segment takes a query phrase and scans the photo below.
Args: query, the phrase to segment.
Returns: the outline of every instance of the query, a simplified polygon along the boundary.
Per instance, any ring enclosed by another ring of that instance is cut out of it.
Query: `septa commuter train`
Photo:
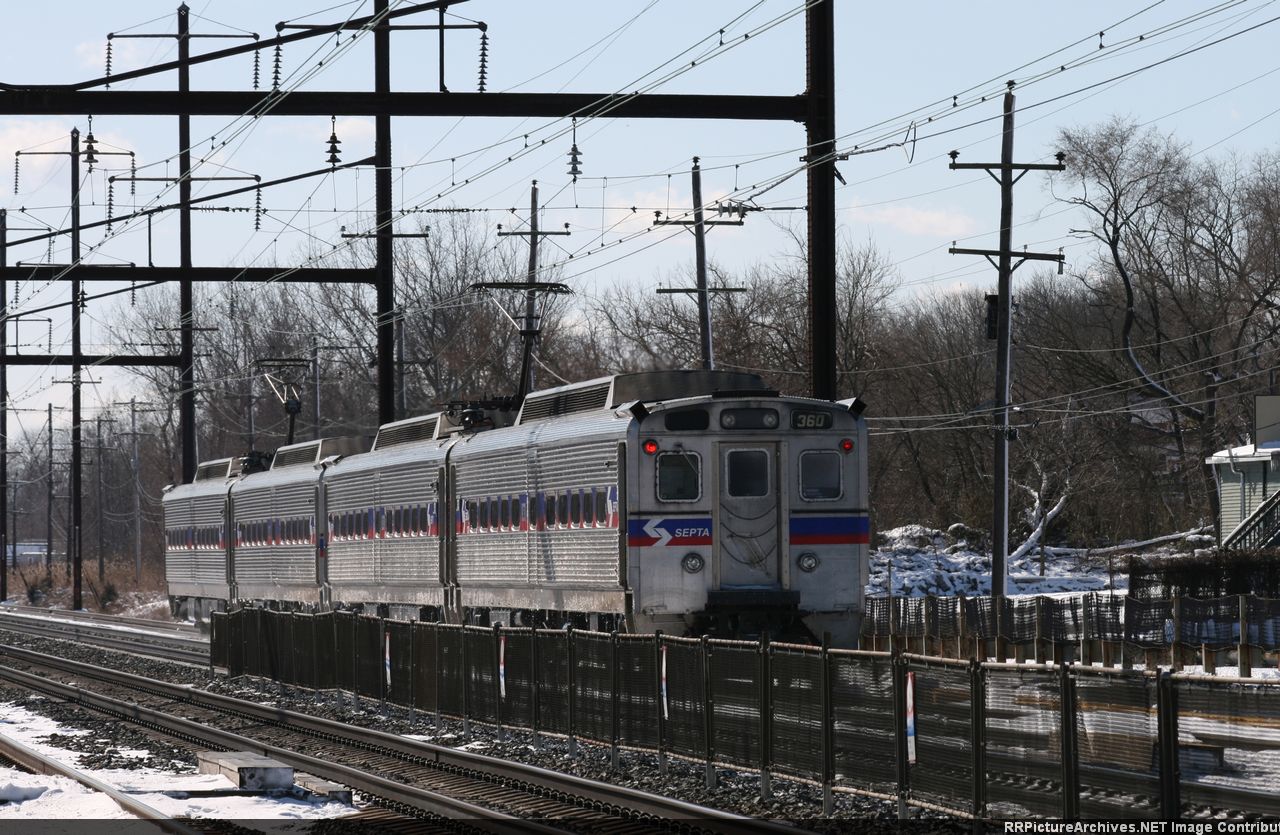
[[[618,375],[530,393],[512,421],[503,412],[455,409],[383,425],[369,450],[359,438],[324,439],[280,448],[265,472],[245,472],[242,458],[202,463],[194,482],[165,489],[166,577],[174,612],[200,618],[212,610],[247,604],[305,611],[352,609],[411,619],[546,626],[574,625],[623,631],[812,638],[829,631],[836,645],[854,645],[863,608],[869,534],[866,429],[859,400],[842,403],[778,395],[753,374],[717,371],[663,371]]]

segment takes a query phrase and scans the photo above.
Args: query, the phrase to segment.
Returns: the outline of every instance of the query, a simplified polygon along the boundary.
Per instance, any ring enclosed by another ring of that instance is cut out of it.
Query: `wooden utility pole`
[[[47,452],[48,458],[47,491],[46,538],[46,573],[48,577],[52,577],[53,514],[54,490],[54,446],[52,417],[53,409],[52,403],[47,405],[47,423],[48,435]]]
[[[525,289],[525,316],[521,333],[524,343],[524,348],[517,399],[523,399],[524,395],[533,389],[535,382],[534,368],[541,328],[541,318],[537,311],[537,293],[542,292],[563,292],[568,290],[563,285],[539,281],[539,239],[548,236],[566,236],[570,234],[567,223],[563,231],[542,231],[539,227],[539,209],[537,180],[531,183],[529,231],[504,231],[500,225],[498,236],[529,237],[529,263],[526,282],[504,283],[500,282],[477,285],[492,288]]]
[[[1004,99],[1001,163],[957,163],[958,151],[950,152],[952,170],[984,169],[1000,184],[1001,194],[999,250],[993,250],[950,247],[950,254],[982,255],[998,269],[998,284],[996,306],[997,327],[996,372],[993,418],[995,433],[992,541],[991,599],[999,635],[1002,600],[1006,594],[1007,582],[1009,469],[1008,464],[1009,442],[1016,437],[1016,431],[1009,426],[1009,411],[1011,368],[1011,280],[1013,271],[1027,260],[1054,261],[1061,267],[1063,254],[1012,252],[1013,187],[1027,171],[1064,171],[1063,155],[1059,154],[1057,164],[1014,164],[1013,159],[1015,98],[1013,92],[1014,82],[1010,81]],[[1018,255],[1017,264],[1011,260]]]
[[[713,290],[708,287],[706,264],[706,228],[710,226],[731,225],[743,226],[743,220],[729,221],[705,221],[702,195],[701,170],[698,157],[694,157],[691,170],[692,190],[692,220],[671,219],[661,220],[661,213],[657,213],[654,225],[676,225],[691,226],[695,239],[695,287],[691,290],[683,288],[661,288],[657,292],[666,294],[677,293],[692,293],[697,296],[701,361],[701,368],[708,370],[714,369],[714,359],[710,297],[712,292],[741,292],[746,288],[717,288]]]
[[[104,494],[103,469],[105,464],[102,432],[103,422],[114,422],[114,418],[108,418],[98,415],[95,419],[96,443],[96,465],[97,537],[97,548],[98,580],[100,585],[105,582],[105,562],[104,529],[105,518],[104,507]]]
[[[8,513],[8,407],[7,364],[0,363],[0,603],[8,598],[7,576],[9,561],[9,541],[7,525]],[[8,337],[8,319],[7,282],[0,279],[0,343],[7,353]],[[0,271],[7,266],[7,210],[0,208]],[[14,561],[16,565],[16,523]]]
[[[694,215],[695,255],[695,273],[700,331],[700,341],[703,369],[711,370],[714,366],[711,320],[706,269],[706,231],[702,195],[700,160],[695,156],[692,167],[692,195]]]

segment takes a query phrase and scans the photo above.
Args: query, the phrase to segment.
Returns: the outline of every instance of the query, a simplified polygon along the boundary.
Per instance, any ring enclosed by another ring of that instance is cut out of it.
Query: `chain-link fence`
[[[405,622],[343,613],[303,614],[244,609],[213,617],[211,659],[234,675],[252,675],[319,690],[336,688],[403,707],[479,723],[601,743],[613,750],[644,750],[704,763],[709,782],[721,766],[820,783],[827,798],[834,792],[858,792],[957,815],[999,818],[1131,818],[1275,816],[1280,809],[1280,681],[1113,668],[1069,663],[990,663],[892,651],[841,650],[792,644]],[[1229,643],[1241,637],[1239,614],[1244,613],[1248,641],[1268,634],[1236,600],[1182,601],[1159,608],[1113,608],[1110,598],[1009,607],[1010,629],[990,636],[1069,636],[1082,642],[1121,626],[1126,638],[1167,634]],[[918,612],[922,624],[984,621],[981,601],[969,600],[975,611],[961,615],[961,605],[899,603],[906,623]],[[1194,609],[1197,626],[1184,626]]]

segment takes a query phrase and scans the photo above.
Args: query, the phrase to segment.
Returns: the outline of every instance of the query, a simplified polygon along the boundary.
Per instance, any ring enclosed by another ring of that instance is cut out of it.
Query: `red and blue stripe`
[[[793,516],[790,521],[790,545],[825,545],[868,544],[870,529],[869,517],[865,515],[843,515],[839,516]]]

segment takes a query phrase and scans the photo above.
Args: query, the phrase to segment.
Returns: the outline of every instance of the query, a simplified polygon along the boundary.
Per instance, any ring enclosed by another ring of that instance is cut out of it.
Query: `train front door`
[[[780,588],[781,541],[778,460],[778,444],[774,442],[718,444],[717,463],[717,500],[714,530],[716,558],[720,588]]]

